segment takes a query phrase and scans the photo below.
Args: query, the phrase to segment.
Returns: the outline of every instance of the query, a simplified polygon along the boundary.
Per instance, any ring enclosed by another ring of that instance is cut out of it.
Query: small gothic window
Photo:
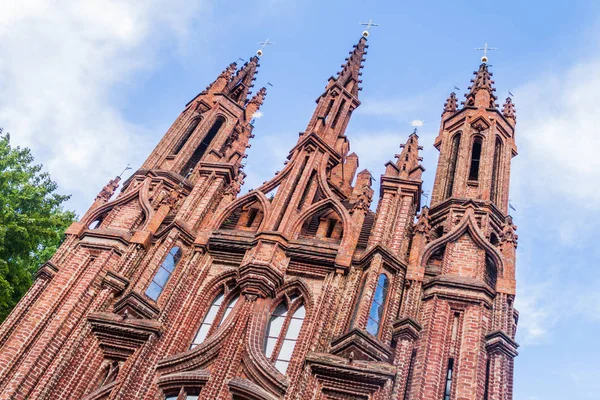
[[[183,168],[180,173],[181,175],[186,176],[189,172],[193,171],[198,163],[202,158],[205,152],[208,148],[212,141],[225,123],[225,119],[219,115],[214,123],[206,135],[196,149],[188,161]]]
[[[490,197],[491,201],[495,203],[499,203],[500,197],[499,195],[500,191],[500,175],[499,177],[500,170],[500,166],[502,151],[502,141],[498,136],[495,143],[492,171],[491,193]]]
[[[376,337],[379,333],[385,306],[389,283],[387,276],[384,274],[380,274],[368,317],[367,326],[366,331]]]
[[[156,301],[162,292],[166,284],[174,269],[180,260],[182,255],[182,251],[178,246],[172,248],[159,268],[145,293],[150,298]]]
[[[270,361],[275,363],[275,367],[282,373],[285,374],[291,359],[305,316],[305,308],[300,299],[297,297],[292,299],[290,308],[284,300],[274,310],[268,323],[264,345],[264,350],[265,354]]]
[[[239,297],[239,293],[232,297],[226,302],[224,302],[225,296],[223,292],[220,292],[213,301],[190,347],[193,348],[202,343],[211,331],[211,328],[220,326],[222,322],[226,320],[231,311],[234,307]]]
[[[448,363],[448,367],[446,377],[446,381],[444,393],[444,399],[442,400],[450,400],[451,396],[452,383],[453,375],[454,363],[454,359],[450,358]]]
[[[193,133],[198,125],[200,121],[200,117],[196,118],[189,124],[188,128],[176,146],[173,153],[175,155],[179,153]]]
[[[336,125],[342,112],[343,112],[345,107],[346,101],[345,99],[342,99],[341,103],[337,111],[331,126],[333,128],[335,128]]]
[[[471,155],[471,162],[469,174],[469,180],[476,181],[478,180],[479,171],[481,154],[482,146],[482,140],[480,137],[476,137],[473,143]]]
[[[459,133],[454,136],[452,140],[452,145],[448,165],[448,173],[446,190],[445,197],[451,197],[453,192],[455,174],[457,165],[459,148],[460,146],[461,134]]]
[[[103,219],[102,217],[93,221],[87,228],[91,230],[99,228],[103,221]]]

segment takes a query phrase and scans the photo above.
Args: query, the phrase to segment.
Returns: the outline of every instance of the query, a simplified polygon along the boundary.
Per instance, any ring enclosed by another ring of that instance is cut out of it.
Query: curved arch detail
[[[254,200],[258,201],[262,206],[264,215],[263,222],[267,220],[271,213],[271,204],[263,193],[257,190],[254,190],[235,200],[224,208],[216,217],[213,221],[210,227],[211,230],[215,230],[219,228],[230,214],[234,212],[238,208],[250,204]]]
[[[468,208],[462,219],[448,234],[437,239],[430,243],[425,247],[420,259],[419,265],[425,267],[426,262],[436,250],[449,243],[458,240],[465,232],[469,232],[474,242],[489,255],[492,257],[497,267],[499,277],[504,277],[504,264],[501,253],[485,237],[483,233],[477,224],[472,207]]]
[[[314,214],[327,209],[330,208],[338,214],[343,224],[343,231],[348,233],[351,218],[348,212],[342,205],[330,198],[326,198],[311,205],[301,213],[291,225],[290,233],[290,237],[297,237],[305,221]],[[350,235],[343,235],[340,245],[344,244],[348,239]]]

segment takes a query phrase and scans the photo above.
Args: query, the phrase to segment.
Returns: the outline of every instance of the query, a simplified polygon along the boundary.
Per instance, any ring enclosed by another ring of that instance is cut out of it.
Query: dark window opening
[[[188,128],[177,145],[173,153],[173,154],[177,155],[181,150],[187,142],[195,130],[198,125],[200,121],[200,118],[197,118],[192,121],[188,127]]]
[[[246,227],[251,227],[253,224],[255,220],[258,213],[258,210],[255,208],[251,208],[248,213],[248,218],[246,223]]]
[[[485,381],[484,396],[484,400],[488,400],[489,398],[489,389],[490,369],[490,360],[489,355],[486,364],[486,374]]]
[[[328,224],[328,225],[325,237],[327,238],[331,238],[332,236],[337,223],[337,220],[333,219],[329,219]]]
[[[313,170],[313,171],[310,176],[307,184],[303,192],[297,207],[298,210],[301,210],[306,200],[306,198],[312,186],[314,180],[316,176],[316,170]]]
[[[344,98],[341,102],[331,126],[333,128],[335,128],[336,125],[339,119],[339,118],[345,107],[346,101]]]
[[[458,158],[458,154],[460,145],[461,134],[456,134],[453,139],[452,145],[448,167],[448,177],[447,182],[446,193],[445,197],[451,197],[452,195],[457,162]]]
[[[330,100],[324,115],[323,118],[323,122],[326,123],[328,117],[334,104],[334,99]]]
[[[219,116],[202,141],[198,146],[191,157],[180,172],[181,175],[185,176],[194,169],[203,156],[206,150],[221,128],[225,122],[225,119]]]
[[[480,163],[482,144],[481,138],[475,138],[472,148],[471,159],[471,164],[469,174],[469,180],[476,181],[478,180],[479,169]]]
[[[502,143],[501,139],[497,137],[495,144],[493,164],[492,173],[491,192],[490,197],[491,201],[497,204],[499,201],[499,192],[500,190],[499,185],[500,181],[499,176],[500,164],[500,160],[502,152]]]
[[[448,364],[448,368],[446,378],[446,382],[444,396],[443,400],[450,400],[451,396],[452,382],[453,377],[454,359],[450,357]]]

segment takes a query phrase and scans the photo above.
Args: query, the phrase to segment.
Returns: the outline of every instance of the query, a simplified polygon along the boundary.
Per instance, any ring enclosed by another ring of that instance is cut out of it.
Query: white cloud
[[[576,64],[568,70],[544,74],[539,79],[526,84],[515,90],[518,115],[524,116],[518,120],[517,140],[520,146],[519,162],[529,178],[534,172],[536,179],[523,182],[529,200],[533,194],[538,201],[561,203],[567,202],[593,209],[600,209],[600,158],[597,153],[600,146],[600,114],[597,110],[600,99],[600,59]]]
[[[70,205],[77,207],[79,212],[85,211],[91,199],[110,178],[120,172],[127,163],[139,164],[153,145],[143,140],[141,128],[128,122],[118,109],[117,89],[142,69],[151,69],[157,64],[154,58],[165,38],[185,39],[188,27],[203,5],[180,0],[125,1],[111,0],[61,1],[7,0],[0,4],[0,123],[9,132],[14,143],[31,147],[37,162],[41,162],[59,184],[61,192],[75,194],[76,201]]]

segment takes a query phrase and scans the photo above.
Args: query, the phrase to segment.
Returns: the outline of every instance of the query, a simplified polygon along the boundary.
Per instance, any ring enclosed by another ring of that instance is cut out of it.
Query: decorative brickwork
[[[240,68],[231,63],[210,86],[189,102],[140,169],[122,184],[122,192],[113,196],[121,178],[109,181],[80,221],[68,228],[65,242],[50,261],[41,266],[31,289],[0,328],[0,399],[255,399],[438,400],[444,399],[511,400],[515,344],[518,314],[514,308],[516,227],[507,212],[511,157],[515,156],[515,108],[510,97],[499,111],[488,65],[481,64],[462,108],[453,92],[444,105],[440,132],[434,143],[440,154],[430,207],[421,208],[422,174],[419,139],[416,131],[408,136],[394,162],[385,163],[376,213],[370,207],[373,199],[372,176],[366,169],[358,173],[359,161],[345,133],[353,111],[361,104],[358,99],[361,71],[368,46],[362,36],[336,76],[330,78],[305,131],[290,152],[284,168],[265,184],[240,196],[244,176],[242,159],[253,135],[253,118],[265,99],[266,88],[250,95],[259,64],[256,55]]]

